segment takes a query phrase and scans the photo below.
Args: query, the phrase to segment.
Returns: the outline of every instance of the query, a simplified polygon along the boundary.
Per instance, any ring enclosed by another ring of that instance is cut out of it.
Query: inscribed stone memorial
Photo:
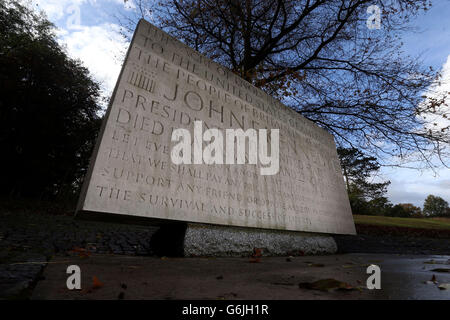
[[[325,233],[354,234],[355,228],[333,136],[222,66],[208,59],[144,20],[140,20],[129,48],[100,133],[81,195],[78,210],[86,212],[96,212],[221,225]],[[194,120],[201,120],[205,128],[279,129],[280,161],[278,174],[272,175],[261,175],[257,165],[208,165],[204,164],[176,165],[171,162],[172,131],[180,127],[192,131]]]

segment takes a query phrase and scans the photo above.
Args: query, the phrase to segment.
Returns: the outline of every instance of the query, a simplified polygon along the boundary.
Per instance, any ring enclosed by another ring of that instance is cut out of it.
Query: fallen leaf
[[[438,269],[433,269],[429,271],[444,273],[450,273],[450,269],[448,268],[436,268]]]
[[[262,249],[256,248],[254,248],[253,251],[252,257],[257,258],[262,257]]]
[[[261,262],[262,253],[262,249],[256,248],[254,248],[253,251],[252,255],[249,261],[251,263],[257,263]]]
[[[100,281],[99,280],[96,276],[93,276],[93,284],[92,288],[94,289],[98,289],[102,287],[103,287],[103,283]]]
[[[353,287],[350,284],[340,281],[333,279],[324,279],[313,282],[309,282],[299,284],[299,288],[306,289],[325,291],[338,290],[353,290],[357,289]]]
[[[259,258],[250,258],[249,263],[257,263],[261,262],[261,259]]]
[[[431,280],[427,281],[424,281],[425,284],[437,284],[437,279],[435,275],[433,273]]]
[[[442,290],[449,290],[450,288],[450,283],[443,283],[439,285],[438,288]]]
[[[447,261],[443,260],[436,260],[432,259],[428,261],[424,261],[424,264],[442,264],[446,265],[450,264],[450,259],[446,260]]]
[[[86,243],[87,251],[88,252],[95,252],[97,249],[96,245],[93,243],[88,243],[87,245]]]
[[[226,300],[236,298],[237,296],[237,294],[233,292],[229,292],[231,293],[226,293],[220,296],[218,296],[218,299],[222,300]]]
[[[313,267],[323,267],[326,265],[319,263],[311,263],[309,264],[308,265],[308,266]]]
[[[75,247],[71,250],[70,251],[74,253],[78,253],[79,257],[84,258],[86,258],[90,256],[92,254],[87,249],[78,247]]]
[[[283,285],[290,286],[295,285],[294,283],[282,282],[274,282],[270,284],[275,285]]]

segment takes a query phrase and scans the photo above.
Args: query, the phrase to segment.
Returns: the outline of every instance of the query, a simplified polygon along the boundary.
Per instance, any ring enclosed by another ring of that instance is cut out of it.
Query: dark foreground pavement
[[[209,292],[205,298],[214,299],[234,299],[249,298],[250,296],[235,292],[230,288],[249,285],[254,290],[259,290],[262,285],[268,288],[264,297],[271,297],[271,294],[290,299],[299,299],[303,297],[302,291],[298,287],[298,282],[312,280],[307,276],[314,276],[318,271],[317,278],[332,277],[342,281],[350,281],[353,286],[363,286],[367,277],[364,268],[344,267],[347,259],[362,258],[366,255],[345,255],[349,253],[369,253],[374,254],[361,263],[366,265],[369,260],[384,260],[386,277],[399,273],[396,277],[401,279],[404,274],[408,275],[410,284],[418,284],[418,288],[414,287],[414,291],[423,288],[421,281],[431,279],[429,272],[421,268],[425,266],[421,260],[430,260],[432,255],[450,255],[450,239],[368,234],[362,232],[357,236],[335,236],[340,255],[328,257],[296,257],[287,262],[285,258],[263,258],[261,263],[247,263],[248,258],[236,259],[174,259],[162,260],[154,255],[150,246],[150,239],[158,228],[74,220],[72,216],[12,212],[2,210],[0,214],[0,299],[29,299],[33,293],[33,289],[37,283],[39,288],[53,279],[54,272],[64,278],[67,264],[62,264],[60,259],[88,265],[86,271],[90,268],[110,268],[114,266],[113,260],[120,264],[126,261],[133,261],[131,265],[141,265],[134,272],[139,273],[141,269],[145,269],[139,277],[120,278],[116,272],[113,281],[129,281],[138,285],[138,279],[153,274],[151,270],[171,266],[166,272],[174,272],[173,278],[188,282],[197,288],[195,280],[196,271],[190,271],[196,263],[200,263],[199,284],[209,279],[211,285],[222,287],[235,278],[243,281],[248,277],[247,283],[237,284],[225,288],[220,292]],[[190,291],[174,284],[164,287],[160,285],[160,294],[153,297],[160,299],[182,297],[179,292],[174,296],[171,290]],[[68,255],[75,248],[82,248],[95,255],[80,261]],[[370,293],[364,292],[340,292],[337,297],[364,298]],[[425,287],[432,295],[423,298],[434,298],[439,299],[447,294],[432,286]],[[411,270],[405,257],[397,254],[419,255]],[[108,281],[99,293],[95,292],[77,296],[88,299],[106,291],[111,282]],[[321,261],[327,259],[324,267],[307,267],[307,262]],[[307,291],[306,295],[314,298],[329,297],[324,293]],[[125,299],[132,297],[137,298],[142,297],[136,293],[134,296],[130,293],[137,289],[127,289],[124,293]],[[92,275],[83,271],[84,282],[88,288]],[[287,285],[282,280],[284,276],[294,276]],[[346,278],[355,270],[360,270],[355,278]],[[110,298],[115,300],[120,292],[113,291]],[[207,278],[201,278],[203,272],[211,272]],[[399,268],[389,267],[397,262],[401,264]],[[261,280],[267,275],[276,280]],[[373,293],[369,296],[382,297],[381,293]],[[64,272],[57,273],[55,268],[59,266]],[[176,282],[167,275],[168,283]],[[280,292],[289,292],[292,296],[284,295]],[[397,289],[401,291],[402,284],[398,283]],[[296,270],[293,274],[289,273],[292,267]],[[59,284],[64,289],[65,280]],[[94,269],[91,273],[97,273],[99,269]],[[254,275],[253,270],[262,273]],[[393,259],[379,258],[387,256]],[[275,273],[279,268],[283,272]],[[198,298],[204,297],[199,293]],[[405,294],[402,298],[410,297]],[[184,278],[178,278],[182,274]]]
[[[72,256],[58,256],[50,261],[32,293],[32,299],[218,299],[235,300],[244,299],[419,299],[450,299],[450,290],[440,290],[437,284],[450,283],[450,273],[442,273],[430,270],[450,268],[448,256],[419,256],[384,254],[343,254],[343,255],[296,257],[262,257],[259,262],[248,258],[164,258],[109,255],[93,255],[88,257]],[[355,289],[322,291],[299,287],[299,283],[312,282],[329,278],[345,282]],[[81,268],[82,290],[68,290],[66,286],[67,277],[66,270],[68,266],[75,264]],[[375,264],[381,267],[381,290],[367,290],[366,283],[368,276],[366,269],[369,264]],[[437,283],[425,283],[435,275]]]

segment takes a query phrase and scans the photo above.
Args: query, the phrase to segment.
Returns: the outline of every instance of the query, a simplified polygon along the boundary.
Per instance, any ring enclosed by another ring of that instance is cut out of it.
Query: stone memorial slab
[[[222,66],[205,57],[142,19],[136,29],[105,117],[80,198],[78,210],[84,212],[108,213],[157,219],[229,226],[322,233],[355,234],[355,228],[333,136]],[[171,150],[175,144],[171,139],[173,130],[183,128],[194,131],[194,121],[202,121],[204,128],[232,129],[279,129],[279,169],[277,174],[263,176],[260,172],[261,164],[174,164],[171,159]]]

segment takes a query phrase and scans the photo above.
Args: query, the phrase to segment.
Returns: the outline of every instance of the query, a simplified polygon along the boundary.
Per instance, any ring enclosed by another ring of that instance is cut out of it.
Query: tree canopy
[[[437,217],[442,216],[450,216],[449,211],[449,205],[447,201],[440,197],[438,196],[430,195],[424,200],[423,213],[427,216],[433,216]]]
[[[354,148],[338,148],[338,154],[340,161],[344,178],[346,185],[353,214],[380,215],[388,215],[392,205],[384,195],[387,191],[387,187],[391,181],[377,182],[372,182],[378,173],[380,166],[376,158],[365,156],[361,151]]]
[[[421,218],[423,217],[421,208],[417,207],[410,203],[401,203],[392,207],[392,208],[388,214],[389,216],[398,217],[410,217]]]
[[[0,138],[2,149],[1,165],[3,169],[0,190],[2,195],[37,197],[52,197],[75,192],[81,178],[85,172],[100,123],[99,110],[99,87],[79,61],[69,58],[57,42],[53,32],[54,27],[47,19],[15,1],[0,2],[0,87],[2,91],[0,98]]]
[[[447,117],[449,112],[440,107],[445,101],[445,96],[424,99],[424,95],[433,83],[439,82],[439,73],[428,67],[423,66],[419,58],[405,55],[402,51],[401,35],[407,28],[408,22],[420,13],[429,9],[432,3],[426,0],[191,0],[168,1],[136,0],[137,12],[136,19],[128,17],[120,22],[133,30],[138,18],[146,18],[203,54],[226,66],[250,82],[266,91],[333,134],[340,146],[348,148],[354,147],[376,157],[384,164],[433,167],[435,156],[444,162],[449,140],[448,128],[443,128],[427,123],[425,117],[430,114]],[[379,8],[381,20],[380,30],[367,28],[368,7],[374,5]]]

